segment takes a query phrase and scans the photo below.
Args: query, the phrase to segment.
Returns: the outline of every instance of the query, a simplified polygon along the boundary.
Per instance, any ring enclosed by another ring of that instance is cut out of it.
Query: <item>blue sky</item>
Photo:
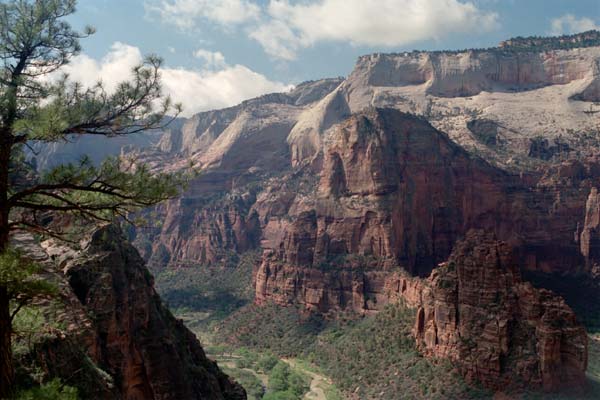
[[[88,24],[97,28],[97,34],[82,41],[84,54],[72,67],[87,66],[77,77],[83,81],[99,77],[105,80],[118,79],[142,54],[157,53],[165,59],[167,89],[186,106],[187,114],[207,109],[232,105],[246,98],[287,87],[305,80],[348,75],[359,55],[376,52],[388,52],[418,49],[449,49],[492,46],[509,37],[575,32],[600,26],[600,0],[269,0],[78,0],[78,12],[69,19],[76,28]]]

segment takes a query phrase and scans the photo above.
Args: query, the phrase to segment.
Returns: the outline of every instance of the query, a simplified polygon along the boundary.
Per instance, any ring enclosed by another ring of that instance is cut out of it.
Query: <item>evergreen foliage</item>
[[[11,351],[12,319],[24,298],[31,298],[36,289],[45,294],[48,288],[30,277],[34,275],[35,267],[19,261],[17,255],[7,248],[11,231],[24,231],[64,238],[66,233],[48,224],[54,215],[62,213],[73,214],[91,221],[109,222],[116,218],[128,220],[131,212],[175,196],[186,179],[183,174],[169,175],[163,174],[155,175],[134,160],[109,159],[97,168],[86,157],[76,164],[60,165],[42,176],[36,176],[24,157],[23,148],[34,142],[57,142],[79,135],[117,136],[161,128],[175,118],[182,109],[162,94],[160,78],[161,59],[151,54],[131,71],[131,76],[109,92],[100,81],[91,87],[72,81],[68,75],[60,75],[60,69],[82,50],[78,41],[94,33],[94,28],[88,27],[82,32],[75,31],[65,19],[75,11],[77,0],[8,0],[0,3],[0,248],[2,268],[0,279],[0,399],[14,394],[14,374]]]

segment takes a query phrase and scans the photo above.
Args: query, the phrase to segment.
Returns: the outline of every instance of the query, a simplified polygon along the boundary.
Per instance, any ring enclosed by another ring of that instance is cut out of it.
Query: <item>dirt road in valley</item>
[[[333,384],[329,379],[324,376],[308,370],[299,365],[296,360],[292,359],[282,359],[289,365],[294,369],[303,373],[307,375],[311,378],[310,390],[305,394],[304,399],[307,400],[327,400],[323,387],[324,388],[329,386]]]

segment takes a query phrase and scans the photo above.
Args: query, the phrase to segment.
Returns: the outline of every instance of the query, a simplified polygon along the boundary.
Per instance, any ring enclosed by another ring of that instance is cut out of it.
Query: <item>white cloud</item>
[[[202,49],[198,49],[192,54],[197,58],[204,61],[205,67],[213,69],[216,68],[222,68],[226,66],[225,58],[221,52],[213,52],[208,50]]]
[[[130,76],[133,68],[142,62],[143,58],[141,51],[136,47],[117,42],[112,45],[109,53],[99,61],[96,60],[84,54],[74,57],[71,62],[62,68],[60,72],[69,74],[71,80],[83,83],[84,85],[91,86],[101,80],[107,92],[112,92],[125,77]]]
[[[266,93],[288,91],[291,86],[271,81],[263,75],[253,71],[243,65],[235,65],[216,71],[193,71],[180,68],[163,70],[163,84],[166,92],[171,94],[174,101],[183,103],[185,108],[184,112],[186,116],[202,111],[227,107],[237,104],[244,100],[256,97]]]
[[[217,23],[225,27],[246,22],[257,19],[260,13],[260,7],[249,0],[145,0],[145,8],[151,14],[158,15],[161,19],[178,27],[186,30],[194,28],[201,19],[209,20]]]
[[[383,46],[387,47],[400,46],[431,39],[436,40],[453,33],[485,32],[498,28],[499,18],[496,13],[483,11],[478,6],[483,0],[305,0],[301,1],[281,0],[270,0],[267,6],[259,6],[257,0],[145,0],[146,8],[153,14],[159,15],[162,20],[183,29],[190,29],[204,21],[211,21],[226,29],[243,26],[251,38],[259,42],[267,53],[273,57],[285,60],[293,60],[299,50],[324,41],[346,42],[356,45]]]
[[[566,14],[562,16],[551,21],[551,29],[550,34],[554,35],[571,34],[583,32],[591,30],[600,30],[600,26],[595,23],[592,19],[586,17],[578,18],[572,14]]]
[[[292,86],[269,80],[268,78],[242,65],[227,65],[224,56],[219,52],[206,52],[214,61],[211,66],[196,70],[180,68],[161,68],[163,91],[172,97],[175,102],[183,104],[184,108],[184,116],[190,116],[198,112],[236,105],[242,101],[267,93],[288,91]],[[110,52],[99,61],[83,54],[74,58],[71,63],[64,67],[61,71],[69,74],[72,80],[91,87],[100,79],[108,92],[113,91],[119,83],[131,76],[131,70],[143,60],[141,51],[136,47],[117,42],[111,48]]]
[[[446,34],[489,31],[498,27],[498,17],[496,13],[483,12],[472,3],[456,0],[323,0],[290,4],[289,0],[271,0],[268,7],[269,22],[255,27],[250,36],[260,42],[268,54],[274,57],[290,60],[294,58],[298,49],[311,46],[321,41],[333,41],[348,42],[355,45],[388,46],[400,46],[424,40],[442,39]]]

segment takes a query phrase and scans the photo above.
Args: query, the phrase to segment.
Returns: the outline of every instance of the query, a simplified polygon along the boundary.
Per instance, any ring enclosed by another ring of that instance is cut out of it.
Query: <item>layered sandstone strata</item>
[[[418,346],[424,353],[454,360],[466,378],[496,389],[505,389],[520,382],[529,386],[539,386],[548,391],[564,388],[580,388],[584,385],[587,362],[587,334],[563,299],[545,289],[537,289],[522,280],[510,246],[481,231],[472,231],[456,247],[448,262],[439,268],[423,283],[415,327]]]
[[[195,335],[169,312],[153,288],[153,279],[137,251],[126,242],[120,230],[112,227],[104,227],[94,232],[83,251],[75,251],[46,241],[44,251],[38,249],[35,244],[21,245],[24,251],[38,262],[44,264],[48,279],[57,282],[60,288],[59,304],[38,305],[43,312],[52,315],[48,323],[59,328],[43,328],[49,332],[34,348],[30,356],[21,363],[31,362],[50,378],[59,377],[65,382],[78,386],[80,394],[86,398],[142,400],[163,399],[191,400],[196,399],[227,400],[241,400],[247,398],[244,389],[226,376],[215,363],[207,358]],[[62,311],[55,315],[57,307]]]

